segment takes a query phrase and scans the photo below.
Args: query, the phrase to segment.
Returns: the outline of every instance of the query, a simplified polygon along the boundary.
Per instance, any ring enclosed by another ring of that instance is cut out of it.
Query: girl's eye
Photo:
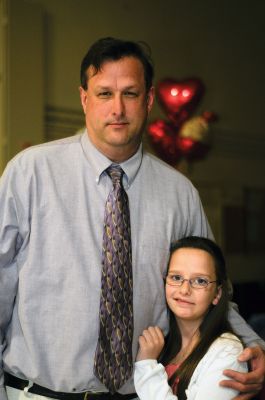
[[[208,280],[206,278],[198,277],[194,279],[194,283],[199,286],[203,286],[204,287],[208,285]]]
[[[182,276],[180,275],[172,275],[171,278],[172,280],[177,281],[182,281]]]

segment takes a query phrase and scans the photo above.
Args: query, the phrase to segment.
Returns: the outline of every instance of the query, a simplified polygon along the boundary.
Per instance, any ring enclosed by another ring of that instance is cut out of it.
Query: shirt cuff
[[[247,345],[247,347],[254,347],[259,346],[265,353],[265,344],[264,340],[260,339],[261,340],[257,340],[252,342]]]

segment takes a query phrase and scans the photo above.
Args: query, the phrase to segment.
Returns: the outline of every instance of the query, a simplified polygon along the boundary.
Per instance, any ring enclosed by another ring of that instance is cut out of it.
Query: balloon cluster
[[[191,116],[205,93],[205,88],[201,80],[197,78],[191,78],[180,81],[171,79],[165,79],[159,82],[157,86],[157,96],[159,104],[166,114],[169,120],[158,119],[149,124],[147,128],[148,135],[152,145],[159,157],[171,165],[175,165],[183,158],[189,161],[199,160],[204,158],[208,153],[211,147],[209,131],[209,123],[214,121],[218,118],[215,113],[208,111],[203,112],[200,116]]]

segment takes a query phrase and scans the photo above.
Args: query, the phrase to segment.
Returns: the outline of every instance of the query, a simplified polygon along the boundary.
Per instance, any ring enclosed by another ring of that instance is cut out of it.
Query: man
[[[166,332],[167,321],[162,278],[167,262],[170,242],[186,235],[212,236],[197,193],[188,180],[172,168],[142,150],[141,140],[147,117],[154,101],[153,69],[143,50],[138,44],[105,37],[91,47],[82,62],[80,96],[86,120],[86,132],[82,135],[33,147],[19,154],[9,163],[2,178],[0,194],[1,217],[0,236],[0,322],[3,363],[1,400],[5,400],[4,375],[8,397],[17,399],[25,392],[61,399],[135,399],[132,377],[119,387],[116,394],[103,394],[111,391],[103,382],[98,367],[99,332],[102,321],[101,298],[103,274],[102,259],[103,221],[106,200],[113,187],[108,167],[118,165],[124,173],[119,189],[123,186],[128,197],[130,210],[133,283],[133,334],[132,353],[135,360],[138,337],[146,326],[158,325]],[[226,385],[248,392],[242,399],[251,398],[254,392],[260,389],[264,371],[262,350],[257,347],[248,350],[244,358],[252,358],[255,371],[245,375],[231,372],[239,382],[229,381]],[[262,342],[245,324],[236,312],[231,309],[231,322],[240,332],[247,345]]]

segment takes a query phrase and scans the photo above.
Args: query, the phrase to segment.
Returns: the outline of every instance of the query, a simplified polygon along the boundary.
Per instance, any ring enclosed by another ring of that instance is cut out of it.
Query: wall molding
[[[85,120],[84,115],[82,111],[68,108],[62,108],[50,106],[47,106],[45,110],[45,141],[57,140],[65,137],[74,135],[79,130],[85,125]]]
[[[265,135],[257,134],[250,134],[214,128],[212,131],[212,140],[213,146],[211,152],[211,156],[226,157],[232,158],[233,157],[257,159],[264,159],[265,153]],[[79,110],[61,107],[47,106],[45,112],[45,140],[47,141],[59,139],[73,135],[85,126],[85,120],[84,115],[81,109]]]

